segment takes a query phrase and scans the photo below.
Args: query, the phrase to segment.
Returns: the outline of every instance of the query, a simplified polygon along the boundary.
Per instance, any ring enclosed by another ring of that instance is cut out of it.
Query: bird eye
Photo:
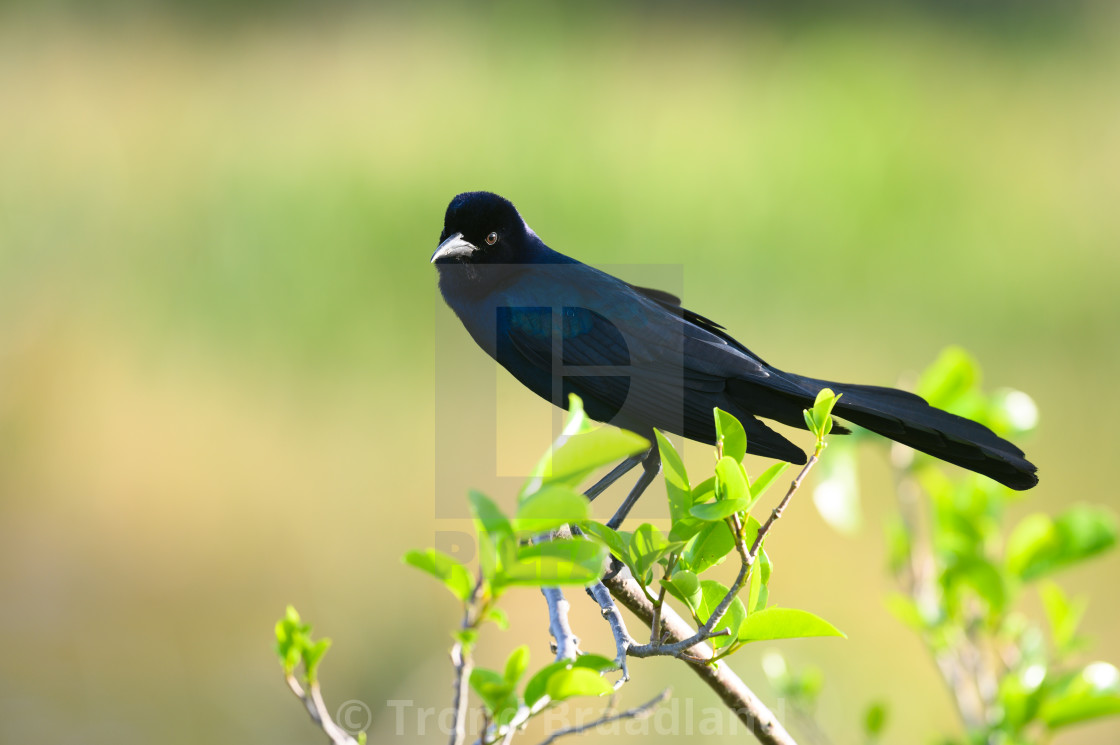
[[[498,238],[498,234],[495,232],[491,232],[486,238],[486,243],[489,245],[493,245],[497,242]]]

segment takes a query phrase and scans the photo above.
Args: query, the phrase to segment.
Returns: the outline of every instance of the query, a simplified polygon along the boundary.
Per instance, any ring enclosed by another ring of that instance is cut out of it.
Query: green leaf
[[[714,637],[708,640],[715,650],[728,646],[737,640],[742,626],[747,617],[746,610],[740,598],[733,598],[724,615],[713,631],[728,629],[730,633],[724,636]],[[706,623],[722,600],[728,595],[729,588],[713,580],[702,580],[701,585],[701,600],[696,613],[698,620],[702,623]]]
[[[503,724],[508,723],[512,718],[519,708],[518,701],[513,689],[513,685],[502,675],[494,671],[481,668],[475,668],[468,679],[471,687],[479,696],[496,723]]]
[[[531,707],[547,694],[547,684],[550,677],[556,672],[569,667],[569,661],[561,660],[545,666],[531,677],[524,690],[524,699],[527,706]]]
[[[481,492],[471,490],[468,495],[472,513],[482,531],[491,536],[501,536],[513,538],[513,530],[509,521],[495,502]]]
[[[832,636],[847,637],[843,633],[822,618],[804,610],[772,607],[752,613],[746,620],[738,634],[739,641],[744,642],[796,638]]]
[[[731,458],[737,462],[741,462],[747,451],[747,435],[740,421],[729,413],[718,408],[714,409],[717,442],[721,445],[722,456]]]
[[[685,604],[694,615],[699,607],[702,600],[702,593],[700,581],[696,574],[691,571],[683,569],[675,572],[671,578],[662,577],[661,584],[667,591],[671,595],[681,602]]]
[[[732,515],[746,510],[748,506],[748,500],[744,498],[717,501],[693,506],[690,511],[691,515],[697,519],[706,522],[722,521]]]
[[[987,604],[997,617],[1005,608],[1008,598],[1004,577],[996,566],[986,559],[975,556],[970,556],[954,563],[944,570],[940,579],[946,598],[946,604],[951,614],[955,614],[963,601],[962,592],[967,588],[973,590],[977,598]]]
[[[1087,559],[1112,547],[1117,541],[1116,517],[1104,507],[1078,505],[1067,510],[1054,520],[1043,514],[1035,514],[1025,517],[1012,532],[1007,544],[1007,563],[1010,570],[1025,580],[1029,581],[1064,567]]]
[[[686,542],[711,523],[695,517],[690,514],[680,520],[673,523],[669,536],[670,540],[676,542]]]
[[[630,546],[637,556],[659,556],[668,543],[661,532],[650,523],[643,523],[633,533],[630,540]]]
[[[691,515],[690,510],[691,506],[708,502],[715,498],[715,476],[709,478],[692,488],[690,495],[691,502],[682,517],[673,521],[669,536],[671,541],[687,541],[707,525],[707,522]]]
[[[712,476],[693,487],[691,494],[692,505],[708,502],[714,499],[716,495],[716,477]]]
[[[298,613],[293,606],[287,605],[284,617],[275,624],[275,633],[277,641],[275,650],[287,675],[291,675],[303,657],[304,648],[310,644],[311,625],[302,623]]]
[[[288,635],[294,632],[303,633],[309,633],[311,626],[300,623],[302,622],[297,610],[290,604],[286,606],[284,618],[278,623],[283,625]]]
[[[892,572],[898,572],[905,566],[910,559],[913,541],[909,526],[898,514],[887,517],[884,523],[885,542],[887,547],[888,567]]]
[[[627,534],[620,533],[605,525],[594,521],[588,520],[579,526],[585,533],[601,543],[616,557],[625,562],[629,557]]]
[[[680,558],[681,566],[698,574],[706,571],[712,567],[720,564],[735,547],[735,540],[731,530],[725,521],[707,523],[687,545]]]
[[[494,723],[500,726],[506,725],[513,721],[520,707],[518,698],[515,693],[511,691],[495,708],[493,715]]]
[[[517,551],[516,560],[505,567],[505,582],[510,584],[540,586],[557,585],[586,585],[599,579],[606,553],[603,546],[580,537],[566,540],[555,540],[524,546]]]
[[[822,438],[828,434],[832,427],[832,422],[831,413],[836,403],[840,396],[836,394],[830,389],[824,388],[818,392],[814,402],[812,414],[817,427],[815,431],[820,433],[818,436]]]
[[[749,551],[752,547],[762,526],[755,517],[748,515],[742,526],[743,540],[745,545]],[[769,575],[769,564],[765,565],[766,574],[763,581],[768,581]],[[764,540],[763,545],[766,545]]]
[[[750,485],[750,490],[752,502],[756,502],[767,490],[785,471],[791,464],[787,462],[777,462],[769,467],[757,478]]]
[[[751,596],[751,606],[748,611],[751,614],[764,609],[767,607],[768,599],[768,587],[763,584],[756,597],[753,593]]]
[[[912,599],[900,593],[890,593],[885,599],[885,604],[888,611],[898,620],[911,629],[917,632],[924,632],[928,626],[919,609]]]
[[[554,485],[549,484],[522,501],[518,509],[514,525],[517,533],[522,534],[538,535],[570,523],[579,523],[590,518],[589,502],[586,497],[566,486]]]
[[[715,470],[716,498],[731,501],[742,500],[749,503],[750,493],[744,468],[739,462],[729,457],[725,456],[718,461]]]
[[[322,658],[331,645],[331,640],[326,637],[312,644],[308,644],[303,647],[302,658],[308,682],[314,684],[317,680],[317,668]]]
[[[764,608],[768,597],[767,585],[771,569],[769,557],[764,549],[760,551],[756,564],[752,566],[750,575],[747,608],[749,613],[753,613]]]
[[[717,462],[715,480],[716,500],[693,505],[689,514],[696,519],[708,522],[723,520],[733,514],[744,511],[750,507],[750,495],[744,470],[741,464],[726,455]]]
[[[450,556],[433,548],[423,551],[413,550],[406,553],[403,559],[405,563],[428,573],[440,580],[456,597],[465,602],[471,595],[473,584],[469,573],[463,565]]]
[[[578,696],[598,696],[613,693],[613,686],[592,669],[580,667],[575,667],[568,669],[558,670],[549,677],[546,686],[546,692],[553,701],[561,701]]]
[[[1042,581],[1039,586],[1039,592],[1051,630],[1051,635],[1055,648],[1060,654],[1070,650],[1075,644],[1076,632],[1087,605],[1086,599],[1082,598],[1072,601],[1068,598],[1059,586],[1049,581]]]
[[[471,670],[468,681],[471,688],[483,701],[487,708],[492,714],[498,711],[503,707],[513,688],[503,675],[496,671],[478,667]]]
[[[867,707],[864,718],[864,730],[867,735],[872,738],[876,738],[882,733],[885,728],[888,712],[887,704],[883,702],[875,702]]]
[[[820,436],[820,429],[810,409],[804,409],[803,414],[804,420],[806,424],[806,428],[812,433],[819,438]]]
[[[660,455],[669,504],[670,516],[674,524],[687,515],[692,502],[691,491],[687,474],[682,458],[669,439],[659,431],[655,430],[655,435]]]
[[[651,570],[654,564],[663,556],[679,548],[682,544],[668,542],[656,527],[648,523],[643,523],[629,538],[629,559],[627,563],[636,578],[648,584],[652,581]]]
[[[1120,673],[1113,665],[1103,662],[1093,662],[1077,673],[1068,676],[1049,692],[1039,711],[1039,717],[1052,730],[1093,719],[1120,714]]]
[[[513,650],[513,651],[507,659],[503,676],[505,680],[511,687],[515,685],[524,674],[528,666],[529,658],[529,647],[526,645],[522,645]]]
[[[1088,695],[1077,697],[1067,697],[1049,703],[1043,706],[1039,715],[1051,730],[1102,717],[1120,715],[1120,694],[1104,694],[1102,695]]]
[[[496,607],[491,607],[486,614],[485,619],[492,622],[502,630],[508,630],[509,626],[509,622],[508,617],[505,611]]]
[[[589,653],[585,653],[578,656],[576,660],[571,665],[577,668],[581,667],[590,669],[599,672],[603,672],[617,669],[618,665],[614,660],[598,655]]]
[[[1021,664],[1000,678],[998,692],[998,704],[1003,710],[1003,717],[1000,724],[1008,731],[1017,731],[1036,719],[1038,710],[1048,686],[1044,685],[1047,675],[1046,666],[1040,663]]]
[[[300,661],[304,661],[306,666],[308,650],[313,650],[315,645],[311,643],[311,625],[301,622],[295,607],[289,605],[284,611],[284,617],[276,623],[276,633],[277,639],[276,652],[283,667],[284,675],[289,676],[298,666]],[[314,650],[311,656],[312,663],[311,668],[306,671],[314,675],[315,669],[315,664],[326,649],[322,649],[316,657]]]
[[[959,399],[969,392],[979,387],[980,379],[979,367],[973,357],[959,347],[947,347],[939,356],[922,374],[917,385],[917,394],[926,400],[931,406],[952,410]]]
[[[494,502],[480,492],[472,490],[468,496],[477,531],[479,543],[479,563],[484,577],[497,589],[501,584],[495,582],[505,562],[510,559],[516,548],[516,541],[512,527],[509,521]]]
[[[292,605],[287,605],[284,618],[278,621],[275,626],[276,641],[288,644],[298,642],[299,639],[309,634],[311,630],[311,626],[307,624],[303,624],[297,611]]]
[[[537,465],[521,492],[520,498],[526,498],[550,483],[575,487],[596,469],[649,449],[650,443],[635,433],[603,425],[589,429],[578,429],[569,434],[568,427]]]
[[[458,629],[451,633],[452,637],[462,644],[463,646],[468,648],[472,647],[477,640],[478,636],[478,630],[473,628],[471,629]]]
[[[563,660],[549,664],[533,675],[526,686],[524,694],[525,704],[531,707],[547,693],[548,682],[552,675],[561,670],[580,668],[593,671],[597,673],[618,668],[615,661],[595,654],[582,654],[575,661]]]

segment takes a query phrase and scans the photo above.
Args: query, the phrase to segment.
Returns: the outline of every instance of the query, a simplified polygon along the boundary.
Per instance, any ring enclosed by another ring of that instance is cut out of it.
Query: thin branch
[[[667,656],[681,657],[693,646],[717,636],[727,634],[726,630],[719,632],[714,631],[725,615],[733,602],[745,585],[767,534],[782,515],[794,494],[798,491],[806,475],[818,461],[823,445],[819,442],[816,450],[792,482],[782,500],[759,530],[750,551],[746,551],[740,528],[733,527],[737,549],[741,558],[741,567],[733,584],[714,609],[709,617],[692,636],[671,644],[662,644],[657,638],[651,638],[651,644],[632,646],[629,651],[630,656],[638,657]],[[655,623],[660,603],[653,603]]]
[[[900,571],[899,580],[923,616],[938,612],[939,600],[935,577],[936,566],[930,537],[924,527],[929,521],[923,518],[921,489],[916,480],[907,474],[904,467],[895,462],[896,492],[900,516],[911,539],[911,545],[906,564]],[[935,663],[948,690],[955,702],[962,721],[968,731],[979,730],[985,724],[985,707],[983,698],[974,680],[971,686],[962,650],[955,643],[946,648],[938,648],[926,632],[921,637]]]
[[[743,588],[749,575],[751,564],[743,563],[735,581],[725,596],[713,611],[707,622],[701,625],[692,635],[667,644],[659,642],[631,647],[629,651],[630,656],[641,658],[657,656],[667,656],[680,657],[689,653],[692,648],[714,637],[729,634],[727,628],[718,632],[712,630],[722,619],[734,599]],[[651,603],[655,614],[658,608]],[[654,619],[650,618],[651,625]],[[661,614],[665,612],[663,607]]]
[[[713,652],[707,644],[698,644],[688,650],[688,656],[682,656],[692,669],[720,698],[764,745],[797,745],[774,715],[731,669],[724,661],[709,665]],[[637,581],[626,568],[604,583],[616,600],[648,625],[653,621],[653,606]],[[694,630],[667,604],[662,610],[661,623],[670,642],[687,639],[694,635]]]
[[[751,564],[755,560],[767,535],[776,521],[781,518],[792,497],[798,490],[807,474],[818,461],[819,456],[823,449],[823,444],[818,444],[816,449],[805,465],[791,483],[784,497],[759,530],[749,554]]]
[[[588,723],[558,730],[550,734],[548,738],[541,742],[540,745],[549,745],[564,736],[583,733],[605,724],[624,719],[640,719],[649,716],[656,707],[669,698],[670,689],[664,689],[658,696],[643,704],[628,710],[607,715]]]
[[[450,737],[450,745],[462,745],[466,737],[466,727],[469,679],[473,666],[473,662],[470,652],[470,646],[457,639],[450,653],[455,672],[453,704],[455,715]],[[465,604],[463,617],[460,628],[463,632],[473,628],[478,624],[478,616],[472,617],[472,612],[477,602],[484,581],[480,567],[472,592]]]
[[[462,643],[457,641],[451,651],[451,659],[455,670],[454,693],[452,707],[455,712],[455,717],[450,740],[451,745],[462,745],[466,736],[465,725],[467,717],[468,691],[469,678],[474,665],[471,656]]]
[[[322,729],[334,745],[357,745],[357,740],[339,726],[333,722],[322,698],[318,682],[309,684],[309,691],[305,691],[294,674],[288,674],[285,679],[289,687],[293,692],[303,703],[313,722]]]
[[[650,645],[660,646],[662,643],[662,632],[660,620],[661,611],[666,595],[666,586],[662,584],[659,591],[656,602],[654,604],[654,613],[650,628]]]

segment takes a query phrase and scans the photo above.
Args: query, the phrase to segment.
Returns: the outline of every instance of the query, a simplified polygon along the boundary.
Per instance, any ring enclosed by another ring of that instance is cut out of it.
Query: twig
[[[322,698],[318,683],[314,682],[309,685],[309,690],[305,691],[294,674],[288,674],[285,679],[289,687],[293,692],[303,703],[313,722],[322,729],[334,745],[357,745],[357,740],[339,726],[333,722]]]
[[[654,614],[651,622],[650,635],[650,644],[658,646],[662,645],[662,633],[660,620],[661,610],[664,603],[666,592],[666,588],[663,583],[660,588],[656,602],[654,604]]]
[[[819,456],[823,449],[823,445],[818,443],[816,450],[792,482],[782,500],[759,530],[749,554],[751,563],[756,559],[764,540],[774,524],[782,515],[792,497],[798,490],[806,475],[819,460]]]
[[[457,641],[451,651],[451,657],[455,670],[454,693],[452,707],[455,712],[454,724],[452,728],[450,741],[451,745],[462,745],[466,737],[465,726],[467,715],[468,692],[469,678],[473,665],[471,657],[462,643]]]
[[[923,616],[937,612],[939,601],[935,577],[936,569],[931,542],[923,527],[929,521],[922,516],[921,489],[914,478],[905,473],[905,467],[895,464],[896,491],[900,516],[911,539],[911,546],[905,565],[900,572],[899,580]],[[966,652],[957,644],[952,644],[947,648],[939,648],[932,643],[928,633],[922,633],[921,637],[934,661],[949,692],[956,704],[958,712],[967,730],[976,731],[985,725],[985,704],[975,677],[970,681],[965,658]]]
[[[644,645],[635,645],[629,649],[630,656],[641,658],[657,656],[667,656],[680,657],[688,653],[690,649],[712,638],[729,634],[728,630],[713,631],[713,627],[721,621],[731,603],[744,586],[750,570],[750,564],[744,563],[735,581],[726,595],[715,608],[708,620],[690,636],[668,644],[659,641]],[[651,603],[653,613],[657,613],[657,606]],[[651,617],[650,621],[651,625],[655,619]],[[664,608],[660,613],[664,614]]]
[[[707,644],[698,644],[688,650],[688,656],[682,656],[693,670],[721,699],[764,745],[797,745],[793,739],[773,714],[731,669],[724,661],[709,665],[713,652]],[[628,569],[624,569],[604,583],[616,600],[641,619],[647,625],[652,622],[653,606],[639,584],[631,575]],[[694,634],[693,629],[667,604],[662,610],[661,623],[670,642],[687,639]]]
[[[605,724],[624,719],[640,719],[647,716],[660,704],[669,698],[671,690],[665,689],[653,699],[632,709],[603,716],[591,722],[558,730],[550,734],[548,738],[541,742],[540,745],[549,745],[564,736],[583,733]]]
[[[468,698],[469,677],[474,664],[470,652],[470,646],[457,639],[451,650],[451,658],[455,671],[453,706],[455,713],[454,723],[451,729],[450,745],[461,745],[465,741]],[[478,618],[472,618],[472,610],[475,606],[484,581],[480,568],[472,591],[465,605],[463,617],[460,628],[463,632],[473,628],[477,625]]]
[[[749,552],[745,548],[741,531],[737,526],[733,526],[736,544],[741,560],[740,570],[733,584],[714,609],[709,617],[693,635],[672,644],[661,644],[655,631],[650,644],[632,646],[629,651],[630,656],[638,657],[667,656],[680,657],[692,647],[711,638],[727,633],[712,631],[718,626],[734,600],[745,585],[767,534],[786,509],[792,497],[799,489],[806,475],[818,461],[823,445],[819,442],[815,451],[790,485],[784,497],[760,529]],[[660,603],[653,603],[654,614],[653,623],[657,622]]]

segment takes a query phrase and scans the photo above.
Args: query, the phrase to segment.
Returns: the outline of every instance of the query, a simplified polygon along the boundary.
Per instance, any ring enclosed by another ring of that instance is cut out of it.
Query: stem
[[[712,649],[705,644],[698,644],[688,650],[689,656],[680,656],[704,682],[718,695],[720,699],[754,735],[763,745],[796,745],[794,740],[768,708],[724,662],[711,666]],[[647,624],[652,621],[653,607],[640,585],[632,576],[627,568],[604,583],[616,600]],[[685,639],[693,635],[693,629],[667,604],[662,610],[662,624],[670,641]]]
[[[466,727],[469,678],[473,665],[469,644],[465,644],[458,639],[451,649],[451,657],[455,672],[453,703],[455,717],[450,736],[450,745],[462,745],[466,737]],[[483,613],[471,614],[478,601],[484,579],[480,570],[470,596],[465,604],[463,617],[460,627],[462,631],[474,630],[477,626]]]

